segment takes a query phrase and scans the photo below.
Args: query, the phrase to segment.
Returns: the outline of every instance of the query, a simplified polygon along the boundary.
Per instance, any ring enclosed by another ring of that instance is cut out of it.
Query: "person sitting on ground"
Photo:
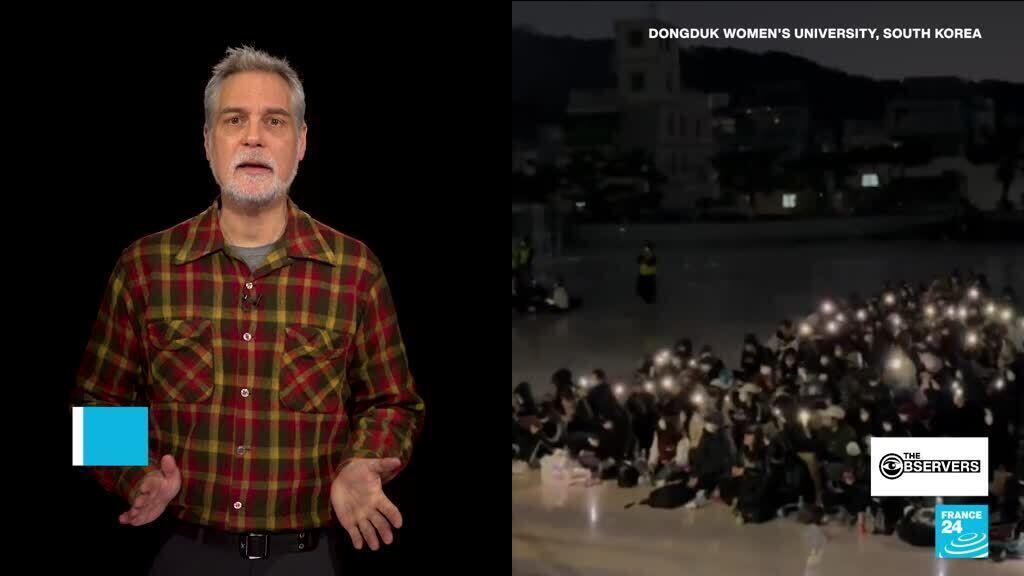
[[[656,426],[655,434],[648,453],[648,465],[653,472],[652,480],[656,486],[661,486],[667,483],[684,477],[689,465],[689,454],[691,447],[686,426],[685,413],[676,411],[669,403],[663,403],[660,409],[660,414]]]
[[[723,428],[724,420],[720,412],[712,412],[705,418],[704,431],[691,459],[691,476],[687,484],[689,488],[697,491],[694,498],[687,506],[692,507],[699,507],[707,503],[709,496],[718,488],[721,481],[729,477],[732,466],[736,460],[736,450],[729,435]]]

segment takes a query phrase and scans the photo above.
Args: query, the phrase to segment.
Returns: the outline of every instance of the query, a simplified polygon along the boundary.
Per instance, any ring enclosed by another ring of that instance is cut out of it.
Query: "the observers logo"
[[[987,478],[988,460],[988,438],[900,438],[872,437],[870,449],[872,462],[871,496],[986,496],[988,492]]]
[[[879,464],[880,473],[887,479],[895,480],[906,472],[915,473],[979,473],[981,469],[981,459],[961,459],[922,460],[919,453],[914,453],[904,453],[902,458],[900,454],[890,453],[883,456]]]

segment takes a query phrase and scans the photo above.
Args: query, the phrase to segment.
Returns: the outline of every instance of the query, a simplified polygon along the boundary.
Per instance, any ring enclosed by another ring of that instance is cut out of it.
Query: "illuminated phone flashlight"
[[[661,350],[657,355],[655,359],[656,365],[660,367],[665,365],[669,362],[670,358],[670,352],[667,350]]]
[[[980,294],[978,289],[973,287],[968,291],[968,297],[972,300],[976,300],[979,298]]]
[[[644,384],[644,388],[646,392],[652,394],[656,391],[656,387],[653,381],[646,381]]]
[[[932,305],[927,305],[925,308],[925,312],[926,316],[930,318],[935,316],[936,311],[934,306]]]
[[[781,417],[782,415],[780,408],[776,407],[772,410],[774,416],[777,417]]]
[[[693,404],[698,405],[703,405],[704,399],[703,395],[699,392],[695,392],[695,393],[691,395],[691,400]]]
[[[617,397],[621,398],[625,393],[625,387],[623,384],[619,383],[615,385],[614,389],[614,393]]]
[[[990,302],[985,305],[984,312],[986,316],[993,316],[996,312],[996,308],[994,303]]]
[[[903,360],[898,356],[894,356],[890,358],[888,365],[890,369],[895,371],[901,369],[903,364]]]
[[[951,319],[955,317],[956,315],[956,311],[955,307],[951,306],[948,306],[946,310],[946,316]]]
[[[1002,390],[1005,384],[1003,378],[998,378],[995,382],[995,388],[998,390]]]
[[[698,364],[697,360],[692,358],[688,361],[688,366],[691,368],[697,368]]]
[[[884,300],[885,304],[890,306],[894,305],[896,300],[894,295],[891,293],[886,293],[884,296]]]
[[[826,326],[826,330],[831,334],[835,334],[837,332],[838,328],[838,324],[834,321],[829,321]]]
[[[856,315],[858,320],[861,321],[865,321],[867,318],[867,314],[865,310],[861,309],[857,311]]]
[[[953,391],[958,393],[962,392],[960,381],[954,380],[951,385],[951,387]]]
[[[584,388],[588,388],[589,383],[586,377],[580,377],[579,383],[580,387]]]
[[[808,410],[802,409],[799,414],[799,418],[801,423],[805,426],[807,425],[810,419],[810,414]]]
[[[954,396],[957,397],[961,397],[963,396],[963,392],[962,388],[958,387],[954,389]]]
[[[841,313],[840,313],[836,316],[836,320],[840,323],[844,323],[846,320],[845,314]]]
[[[829,300],[825,300],[821,305],[821,309],[824,314],[830,314],[834,311],[834,307],[833,303]]]
[[[801,323],[800,328],[799,326],[800,333],[801,335],[806,336],[810,335],[811,333],[811,328],[809,324],[805,323]]]
[[[1006,306],[1001,312],[1000,316],[1003,321],[1009,321],[1012,319],[1013,313],[1012,309]]]
[[[665,377],[662,381],[662,388],[665,390],[671,390],[672,387],[674,383],[673,379],[670,377]]]
[[[894,314],[891,318],[891,321],[895,328],[896,327],[900,327],[901,323],[901,319],[899,315]]]
[[[957,310],[957,317],[961,320],[965,320],[967,317],[967,308],[964,306],[960,306]]]
[[[972,347],[976,345],[978,341],[978,337],[976,333],[972,331],[969,331],[966,336],[965,342],[968,347]]]

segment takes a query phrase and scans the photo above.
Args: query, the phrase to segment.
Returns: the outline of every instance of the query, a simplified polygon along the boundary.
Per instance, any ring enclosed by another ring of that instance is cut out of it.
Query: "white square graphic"
[[[870,437],[871,473],[871,496],[988,496],[988,437],[943,437],[937,438],[915,437]]]

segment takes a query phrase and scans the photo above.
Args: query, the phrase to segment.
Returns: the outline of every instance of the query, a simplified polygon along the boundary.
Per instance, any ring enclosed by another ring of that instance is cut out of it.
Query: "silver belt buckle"
[[[265,558],[269,556],[269,535],[265,533],[255,533],[251,532],[240,537],[240,551],[242,556],[250,560]]]

